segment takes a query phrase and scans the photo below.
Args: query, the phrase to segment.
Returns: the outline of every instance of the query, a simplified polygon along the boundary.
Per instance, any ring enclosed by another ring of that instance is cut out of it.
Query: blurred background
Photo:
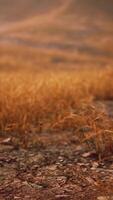
[[[22,0],[18,1],[12,0],[0,0],[0,69],[3,70],[28,69],[40,70],[40,68],[45,68],[43,69],[52,68],[52,69],[59,68],[68,69],[72,68],[89,66],[92,67],[101,67],[108,66],[113,64],[113,0],[41,0]]]

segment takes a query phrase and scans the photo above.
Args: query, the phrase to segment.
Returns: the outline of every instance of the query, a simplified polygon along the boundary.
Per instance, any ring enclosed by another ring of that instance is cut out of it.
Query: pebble
[[[63,194],[64,195],[57,195],[56,194],[55,199],[60,200],[64,200],[65,199],[69,200],[69,197],[71,196],[67,195]]]
[[[82,156],[82,157],[86,158],[90,156],[91,156],[92,152],[85,152],[87,153],[83,153]]]
[[[98,200],[113,200],[113,196],[101,196],[96,199]]]
[[[21,200],[21,197],[15,196],[14,195],[14,200]]]
[[[94,170],[95,170],[99,167],[99,163],[97,162],[93,162],[92,165],[91,169]]]

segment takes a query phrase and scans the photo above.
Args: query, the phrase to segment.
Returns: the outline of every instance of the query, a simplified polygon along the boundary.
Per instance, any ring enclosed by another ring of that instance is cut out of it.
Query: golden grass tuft
[[[108,151],[111,152],[113,149],[112,147],[113,143],[113,130],[112,119],[108,118],[108,114],[102,103],[103,106],[98,106],[98,102],[107,102],[106,100],[113,100],[113,84],[112,80],[113,70],[112,68],[107,68],[103,69],[91,69],[73,70],[67,71],[61,70],[51,71],[53,70],[40,71],[40,73],[26,72],[27,71],[17,72],[6,72],[2,71],[0,74],[0,131],[1,135],[10,135],[16,138],[17,137],[28,138],[29,135],[36,134],[44,132],[51,132],[52,135],[56,131],[60,132],[65,131],[72,131],[73,134],[78,134],[80,142],[90,143],[91,148],[95,149],[98,154],[102,154]]]

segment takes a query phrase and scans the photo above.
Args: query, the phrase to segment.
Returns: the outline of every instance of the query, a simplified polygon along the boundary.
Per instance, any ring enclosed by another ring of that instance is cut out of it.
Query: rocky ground
[[[43,199],[52,200],[83,200],[87,199],[92,200],[113,200],[113,156],[108,157],[100,161],[99,161],[97,156],[88,150],[85,145],[81,144],[77,144],[75,135],[72,133],[66,132],[68,133],[55,133],[53,134],[47,133],[39,135],[37,144],[27,149],[22,148],[18,148],[11,143],[9,139],[1,139],[0,154],[0,200],[45,200]]]

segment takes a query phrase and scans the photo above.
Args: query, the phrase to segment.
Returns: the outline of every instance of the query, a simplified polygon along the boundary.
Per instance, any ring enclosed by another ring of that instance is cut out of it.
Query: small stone
[[[60,162],[63,162],[64,160],[65,159],[61,156],[59,156],[58,159]]]
[[[86,158],[90,156],[91,156],[92,152],[88,152],[83,154],[82,153],[82,157]]]
[[[86,164],[84,163],[77,163],[77,165],[82,167],[86,167]]]
[[[11,143],[11,138],[7,138],[1,141],[0,142],[2,144],[6,144],[6,145]]]
[[[20,197],[16,196],[14,196],[14,200],[20,200]]]
[[[113,200],[113,196],[101,196],[96,199],[98,200]]]
[[[98,162],[93,162],[92,167],[96,168],[100,165],[99,164]]]
[[[97,169],[99,166],[98,162],[93,162],[92,165],[91,170],[97,170]]]

